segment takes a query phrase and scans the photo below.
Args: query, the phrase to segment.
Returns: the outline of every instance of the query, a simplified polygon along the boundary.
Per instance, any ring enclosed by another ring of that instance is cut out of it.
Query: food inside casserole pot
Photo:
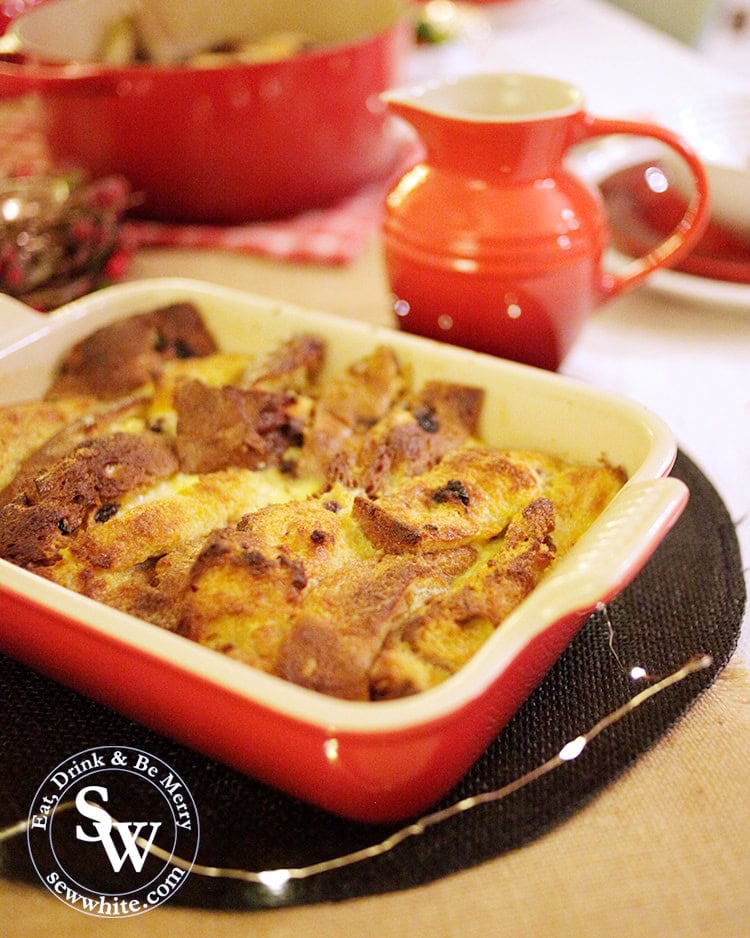
[[[225,65],[277,61],[303,53],[318,46],[316,40],[305,33],[294,31],[277,31],[256,37],[238,37],[215,44],[209,44],[204,49],[177,57],[172,61],[196,67],[216,67]],[[158,61],[153,52],[153,45],[144,32],[137,9],[133,14],[119,18],[109,24],[99,44],[95,59],[100,62],[119,67],[139,63],[146,64]]]
[[[578,466],[546,452],[493,449],[479,437],[483,389],[436,379],[415,387],[407,362],[383,345],[323,381],[326,344],[314,334],[295,334],[263,356],[224,353],[218,347],[194,304],[181,303],[136,314],[94,333],[67,352],[44,399],[0,408],[0,556],[34,573],[296,684],[345,699],[378,700],[408,696],[435,686],[455,673],[569,550],[626,481],[623,471],[605,462]]]

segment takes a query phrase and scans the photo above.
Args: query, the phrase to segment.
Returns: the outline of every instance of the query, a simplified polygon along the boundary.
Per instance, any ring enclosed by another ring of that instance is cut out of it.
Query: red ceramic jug
[[[602,303],[641,284],[655,268],[676,263],[699,239],[710,216],[707,176],[696,154],[675,134],[654,124],[596,117],[586,111],[580,90],[567,82],[543,76],[504,73],[471,75],[384,93],[389,110],[412,124],[424,145],[425,159],[408,171],[388,194],[383,232],[385,265],[393,294],[397,323],[404,330],[553,370],[557,369],[589,316]],[[565,156],[571,147],[598,135],[625,134],[654,137],[678,151],[695,179],[695,190],[677,227],[654,249],[614,274],[602,266],[609,233],[601,196],[566,168]]]

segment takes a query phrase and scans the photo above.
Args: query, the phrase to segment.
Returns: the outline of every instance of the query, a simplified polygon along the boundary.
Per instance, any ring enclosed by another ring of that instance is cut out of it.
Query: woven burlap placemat
[[[535,839],[570,816],[643,754],[684,714],[728,662],[738,638],[747,597],[735,526],[712,483],[686,455],[680,452],[673,474],[687,483],[692,495],[682,516],[636,580],[606,608],[594,613],[539,687],[465,777],[437,808],[455,805],[460,799],[499,790],[548,762],[566,744],[633,699],[643,686],[630,672],[635,666],[655,676],[673,673],[697,656],[710,655],[713,663],[664,689],[592,739],[578,758],[568,761],[502,798],[458,812],[378,856],[289,883],[281,890],[224,877],[210,878],[193,872],[169,903],[183,906],[245,910],[331,901],[410,888],[482,862]],[[35,791],[49,771],[76,752],[99,746],[130,746],[151,753],[171,765],[188,785],[197,805],[201,830],[197,862],[205,866],[257,871],[304,867],[379,843],[399,828],[366,826],[337,818],[254,781],[146,729],[8,659],[0,657],[0,827],[7,827],[26,817]],[[5,877],[42,885],[29,859],[25,836],[17,835],[0,843],[0,870]]]

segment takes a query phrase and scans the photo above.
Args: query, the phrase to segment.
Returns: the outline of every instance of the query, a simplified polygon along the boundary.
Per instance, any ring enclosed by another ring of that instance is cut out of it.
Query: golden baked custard
[[[435,379],[415,388],[408,365],[383,345],[334,376],[321,380],[326,348],[317,335],[295,334],[265,356],[222,354],[194,305],[184,303],[140,313],[95,332],[67,352],[44,399],[0,407],[0,556],[43,577],[299,685],[349,700],[378,700],[401,697],[429,689],[457,671],[578,539],[626,481],[623,471],[605,462],[577,466],[548,453],[492,449],[478,437],[483,389]]]

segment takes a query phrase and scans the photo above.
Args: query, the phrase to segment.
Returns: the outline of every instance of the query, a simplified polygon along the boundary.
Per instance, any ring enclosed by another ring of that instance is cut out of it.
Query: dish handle
[[[38,312],[19,300],[6,294],[0,293],[0,356],[5,355],[21,341],[39,330],[48,320],[48,315]]]
[[[680,516],[689,498],[689,489],[680,479],[668,477],[653,480],[633,481],[620,491],[600,520],[580,540],[573,551],[561,562],[556,575],[550,582],[554,595],[548,592],[545,603],[554,605],[554,614],[549,621],[566,614],[578,611],[587,612],[608,601],[624,589],[637,575]],[[575,609],[571,605],[571,597],[575,597]]]

